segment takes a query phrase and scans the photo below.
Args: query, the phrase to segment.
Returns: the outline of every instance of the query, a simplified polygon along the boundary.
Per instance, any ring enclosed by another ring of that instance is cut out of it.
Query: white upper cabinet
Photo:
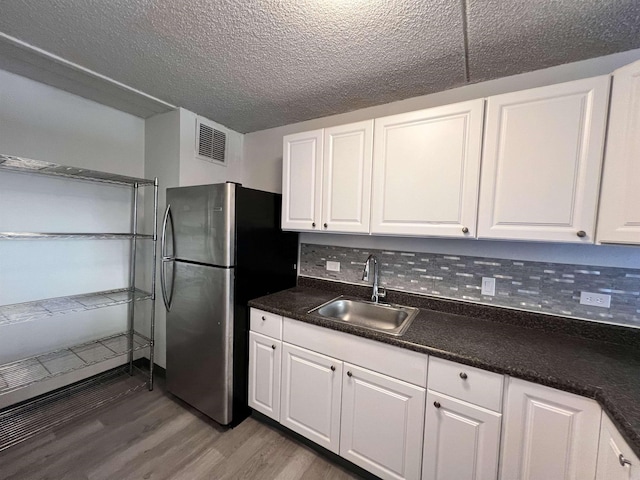
[[[609,124],[600,203],[597,238],[598,242],[609,243],[640,244],[640,61],[614,71]]]
[[[482,136],[484,99],[456,104],[382,118],[375,120],[372,213],[371,233],[406,235],[460,237],[475,237]]]
[[[500,480],[583,480],[595,478],[600,425],[601,409],[595,401],[576,395],[520,380],[511,379],[508,387],[504,415]]]
[[[285,136],[283,143],[283,205],[282,228],[301,231],[320,231],[350,233],[369,233],[373,130],[373,120],[361,122],[320,130]]]
[[[324,136],[322,222],[322,230],[332,232],[369,233],[371,185],[372,153],[373,135],[373,120],[325,129]]]
[[[283,142],[283,173],[282,228],[292,230],[319,230],[321,217],[323,134],[323,129],[285,136]]]
[[[490,97],[487,104],[487,110],[477,237],[541,241],[593,243],[606,123],[610,76],[602,76],[582,80]]]

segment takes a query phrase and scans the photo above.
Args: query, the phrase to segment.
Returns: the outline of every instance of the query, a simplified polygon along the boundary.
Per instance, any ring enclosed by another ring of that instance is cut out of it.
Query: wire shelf
[[[0,240],[70,240],[74,239],[131,240],[129,288],[66,297],[60,297],[19,304],[0,306],[0,326],[68,313],[89,310],[154,298],[153,294],[136,289],[136,261],[137,239],[153,241],[151,280],[152,292],[155,291],[156,277],[158,202],[158,180],[138,178],[74,167],[64,166],[48,162],[0,154],[0,171],[33,174],[132,187],[132,214],[133,224],[131,232],[122,233],[64,232],[0,232]],[[149,390],[153,389],[155,302],[151,302],[149,317],[150,322],[148,337],[134,332],[135,308],[128,308],[128,325],[126,331],[119,334],[9,363],[0,366],[0,398],[9,399],[25,394],[30,395],[31,389],[24,388],[30,385],[83,369],[89,366],[113,359],[126,361],[131,372],[134,366],[134,352],[147,347],[150,364],[147,383]],[[139,187],[153,186],[153,234],[138,233]],[[46,382],[40,386],[46,390],[58,382]],[[0,427],[0,446],[2,442],[3,431]]]
[[[143,389],[147,384],[143,376],[148,376],[148,372],[141,372],[132,376],[128,374],[128,369],[120,367],[106,372],[53,392],[44,395],[37,398],[0,411],[0,451],[7,449],[40,433],[47,431],[117,400]]]
[[[103,291],[71,296],[66,296],[15,304],[0,306],[0,326],[30,321],[48,317],[91,310],[129,303],[136,301],[141,301],[154,298],[151,293],[138,289],[123,288],[114,290]]]
[[[0,154],[0,170],[6,170],[52,176],[56,176],[96,182],[131,186],[135,185],[142,186],[155,185],[155,180],[131,177],[74,167],[65,166],[43,161]]]
[[[75,239],[98,239],[115,240],[140,239],[153,240],[155,236],[146,234],[120,233],[51,233],[29,232],[0,232],[0,240],[27,240],[50,239],[60,239],[64,240]]]
[[[132,349],[128,347],[129,339],[128,331],[100,339],[9,363],[0,366],[0,395],[20,389],[41,381],[47,380],[58,376],[72,372],[148,347],[150,342],[143,340],[134,332]]]

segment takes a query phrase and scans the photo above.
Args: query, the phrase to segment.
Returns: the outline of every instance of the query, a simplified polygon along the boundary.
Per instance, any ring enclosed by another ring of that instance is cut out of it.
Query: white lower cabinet
[[[640,459],[633,453],[607,415],[603,415],[602,418],[598,456],[596,480],[636,480],[640,479]]]
[[[282,385],[280,423],[294,431],[335,453],[339,453],[341,392],[342,388],[342,361],[284,343],[283,348]]]
[[[342,418],[339,455],[384,479],[419,479],[422,453],[422,439],[424,415],[425,389],[351,364],[345,364],[343,379]]]
[[[505,480],[587,480],[595,477],[601,414],[601,407],[594,401],[580,396],[524,381],[510,378],[504,415],[500,479]]]
[[[249,358],[249,406],[318,444],[383,479],[402,480],[548,480],[640,480],[640,461],[596,402],[577,395],[351,335],[252,309]]]
[[[481,480],[496,479],[498,471],[498,459],[500,442],[501,414],[433,391],[428,390],[427,395],[422,480]]]
[[[250,407],[278,421],[280,417],[281,348],[282,342],[273,338],[250,331],[249,342],[249,368],[248,403]]]

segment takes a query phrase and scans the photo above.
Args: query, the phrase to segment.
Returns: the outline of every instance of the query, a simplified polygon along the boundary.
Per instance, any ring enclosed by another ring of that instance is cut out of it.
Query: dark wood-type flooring
[[[0,453],[0,480],[68,479],[72,480],[179,479],[191,480],[206,479],[314,480],[319,479],[341,480],[359,478],[282,432],[253,418],[249,418],[233,429],[223,429],[167,394],[161,382],[153,392],[139,391],[64,425],[26,441]]]

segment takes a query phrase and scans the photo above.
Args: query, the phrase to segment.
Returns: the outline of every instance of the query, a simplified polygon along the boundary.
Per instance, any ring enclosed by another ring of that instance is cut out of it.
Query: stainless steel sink
[[[309,311],[310,314],[316,314],[320,316],[397,336],[402,335],[409,326],[419,311],[417,308],[349,299],[338,297]]]

